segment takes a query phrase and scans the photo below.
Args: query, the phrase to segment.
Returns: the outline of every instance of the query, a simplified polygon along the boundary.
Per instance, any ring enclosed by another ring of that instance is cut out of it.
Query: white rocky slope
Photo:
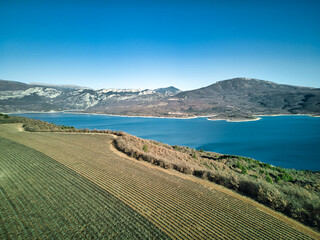
[[[179,92],[179,90],[172,87],[164,89],[157,89],[153,90],[147,89],[143,90],[139,89],[100,89],[100,90],[69,88],[64,89],[60,87],[50,86],[35,86],[29,85],[30,87],[26,89],[13,88],[6,90],[3,82],[9,82],[0,80],[0,111],[6,112],[27,111],[31,111],[34,109],[38,109],[38,111],[50,111],[73,110],[85,110],[100,104],[108,105],[110,102],[114,103],[124,101],[150,101],[173,95]]]

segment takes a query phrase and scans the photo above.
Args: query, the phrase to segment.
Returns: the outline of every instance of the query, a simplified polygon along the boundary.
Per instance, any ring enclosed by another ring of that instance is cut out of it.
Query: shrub
[[[268,175],[267,174],[266,179],[267,182],[272,184],[273,182],[270,176]]]
[[[3,115],[4,118],[6,119],[11,118],[7,115]]]
[[[244,166],[242,169],[242,174],[247,175],[248,173],[247,174],[247,170]]]
[[[243,168],[242,164],[238,161],[235,166],[237,168],[242,169]]]
[[[293,181],[294,180],[292,176],[285,172],[284,172],[280,174],[279,177],[280,178],[285,181]]]
[[[269,164],[265,163],[260,163],[260,166],[263,168],[267,169],[271,169],[273,167]]]
[[[148,145],[144,144],[146,145],[143,145],[142,149],[144,152],[148,152]]]

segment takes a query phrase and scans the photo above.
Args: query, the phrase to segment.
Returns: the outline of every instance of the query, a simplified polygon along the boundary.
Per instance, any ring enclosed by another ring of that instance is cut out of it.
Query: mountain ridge
[[[80,89],[49,85],[30,85],[18,82],[0,80],[0,112],[36,111],[48,112],[53,111],[66,111],[107,114],[135,116],[178,117],[211,116],[211,119],[245,120],[254,119],[253,115],[296,114],[303,114],[320,115],[320,89],[316,88],[287,85],[263,80],[248,78],[234,78],[217,82],[202,88],[186,91],[182,91],[172,86],[166,88],[150,89],[103,89],[95,90],[87,88]]]

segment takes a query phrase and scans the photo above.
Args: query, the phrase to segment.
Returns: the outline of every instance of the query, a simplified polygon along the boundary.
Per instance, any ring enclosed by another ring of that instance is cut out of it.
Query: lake
[[[289,168],[315,170],[320,171],[320,118],[305,116],[287,116],[265,117],[258,121],[242,122],[210,121],[205,118],[183,119],[150,118],[136,117],[121,117],[105,115],[61,113],[29,113],[27,114],[14,114],[16,115],[39,119],[61,125],[73,126],[77,128],[102,129],[120,130],[142,138],[155,140],[172,145],[188,146],[188,147],[227,154],[237,155],[249,157],[277,166]]]

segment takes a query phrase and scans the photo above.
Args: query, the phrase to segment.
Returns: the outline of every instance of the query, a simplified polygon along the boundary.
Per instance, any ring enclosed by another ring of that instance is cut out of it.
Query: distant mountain
[[[14,81],[10,81],[2,80],[0,78],[0,91],[10,91],[25,90],[29,88],[30,86],[27,84],[19,82]]]
[[[299,87],[295,86],[278,84],[273,82],[263,80],[248,78],[235,78],[228,80],[220,81],[209,86],[194,90],[190,91],[185,91],[178,95],[180,98],[185,96],[199,98],[197,97],[204,98],[212,98],[212,96],[218,97],[222,95],[224,96],[231,95],[239,95],[243,96],[245,94],[262,94],[268,92],[282,92],[286,93],[291,91],[304,90],[310,90],[314,88]]]
[[[165,93],[172,95],[172,94],[176,94],[182,91],[172,86],[169,87],[165,88],[160,88],[153,90],[157,93],[163,93],[167,94]]]
[[[175,87],[161,88],[153,90],[147,89],[104,89],[94,90],[92,89],[51,85],[32,85],[16,82],[0,80],[0,112],[35,111],[70,111],[121,115],[146,116],[182,117],[201,116],[216,116],[212,118],[234,119],[251,119],[253,115],[286,114],[309,114],[320,115],[320,89],[307,87],[290,86],[262,80],[245,78],[235,78],[218,82],[206,87],[190,91],[186,91],[182,92]]]
[[[0,80],[0,112],[14,112],[37,111],[42,111],[46,112],[51,111],[75,111],[98,112],[104,113],[108,108],[120,108],[121,105],[128,107],[133,104],[146,104],[153,101],[161,101],[181,91],[175,87],[162,88],[153,90],[147,89],[143,90],[139,89],[103,89],[97,90],[71,85],[56,85],[32,83],[33,84],[26,84],[18,82]],[[110,111],[111,114],[121,114],[116,111]]]
[[[91,88],[76,85],[66,84],[59,85],[51,84],[46,84],[40,83],[32,82],[28,85],[31,87],[46,87],[58,89],[74,90],[85,89],[89,89]]]
[[[221,81],[206,87],[191,91],[182,92],[174,96],[181,101],[183,101],[183,105],[190,107],[192,109],[185,109],[186,111],[190,110],[198,114],[213,113],[225,118],[229,115],[234,116],[235,114],[251,116],[253,114],[257,115],[262,114],[320,114],[320,89],[307,87],[302,87],[279,84],[272,82],[257,79],[239,78]]]

